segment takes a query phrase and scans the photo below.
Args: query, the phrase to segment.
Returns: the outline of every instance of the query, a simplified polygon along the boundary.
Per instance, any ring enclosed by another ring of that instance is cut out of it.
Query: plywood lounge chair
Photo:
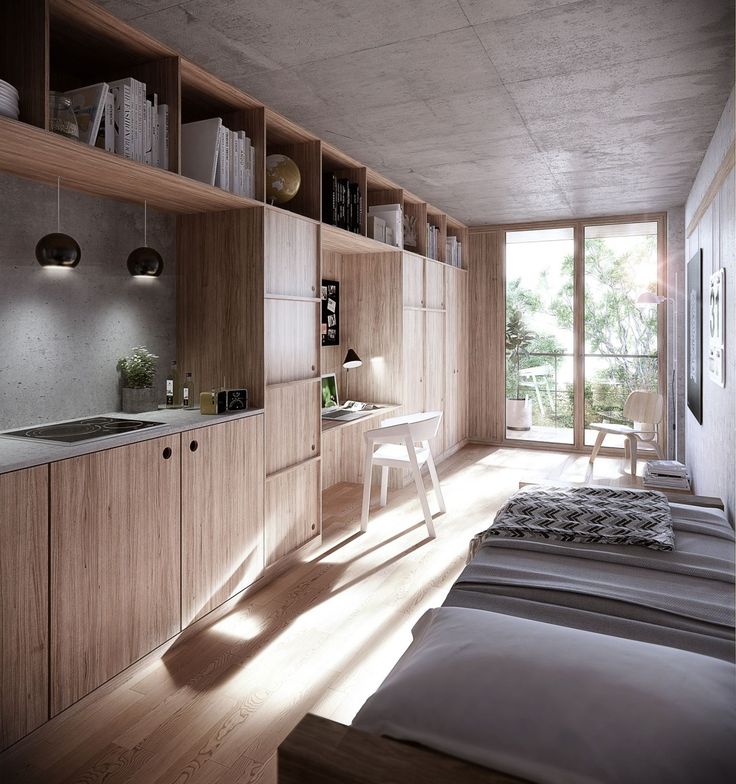
[[[642,445],[655,451],[660,460],[663,456],[660,446],[658,429],[663,417],[663,396],[657,392],[635,391],[628,396],[623,409],[624,418],[633,422],[633,426],[610,423],[591,423],[589,428],[599,431],[590,458],[591,464],[595,460],[606,436],[610,434],[626,436],[625,451],[630,460],[631,475],[636,476],[638,446]]]

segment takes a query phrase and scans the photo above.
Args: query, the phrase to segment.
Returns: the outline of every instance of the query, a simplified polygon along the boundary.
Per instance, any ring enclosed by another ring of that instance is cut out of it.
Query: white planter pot
[[[156,409],[156,401],[154,387],[134,389],[122,387],[122,411],[126,413],[140,413]]]
[[[531,429],[532,423],[532,401],[528,398],[523,399],[506,399],[506,426],[508,430],[523,431],[527,431]]]

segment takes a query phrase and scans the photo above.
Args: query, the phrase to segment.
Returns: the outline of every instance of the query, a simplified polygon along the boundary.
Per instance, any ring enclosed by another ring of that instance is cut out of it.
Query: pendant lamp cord
[[[147,202],[148,201],[144,200],[144,247],[147,247]]]
[[[59,175],[57,178],[57,233],[60,233],[60,184],[61,178]]]

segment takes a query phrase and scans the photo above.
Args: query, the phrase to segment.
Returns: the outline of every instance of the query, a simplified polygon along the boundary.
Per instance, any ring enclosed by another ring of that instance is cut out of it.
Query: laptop
[[[322,374],[321,381],[322,407],[321,414],[323,419],[338,421],[348,421],[366,416],[374,407],[367,407],[361,410],[356,410],[355,406],[363,406],[364,404],[356,403],[353,401],[348,401],[342,405],[340,404],[335,373]]]

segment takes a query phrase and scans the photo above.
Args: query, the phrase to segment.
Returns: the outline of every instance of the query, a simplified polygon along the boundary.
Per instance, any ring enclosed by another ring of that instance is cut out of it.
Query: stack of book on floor
[[[126,158],[162,168],[168,169],[169,149],[168,104],[159,104],[157,93],[147,94],[146,84],[131,77],[108,83],[102,82],[68,91],[62,94],[69,99],[79,127],[79,139],[84,142],[121,155]]]
[[[664,490],[669,489],[689,491],[691,486],[688,469],[684,464],[673,460],[655,460],[646,462],[643,478],[644,487],[658,488]]]
[[[457,240],[457,237],[451,235],[446,238],[446,263],[455,267],[462,268],[462,243]]]
[[[334,173],[326,173],[324,177],[323,194],[323,222],[342,228],[355,233],[361,233],[361,229],[363,210],[363,202],[359,184],[346,178],[340,178]]]
[[[439,229],[438,227],[428,223],[427,225],[426,240],[427,256],[432,259],[438,259],[438,251]]]
[[[183,175],[241,196],[255,199],[255,149],[245,131],[233,131],[224,126],[221,118],[211,118],[200,121],[182,124],[181,129],[181,171]]]

